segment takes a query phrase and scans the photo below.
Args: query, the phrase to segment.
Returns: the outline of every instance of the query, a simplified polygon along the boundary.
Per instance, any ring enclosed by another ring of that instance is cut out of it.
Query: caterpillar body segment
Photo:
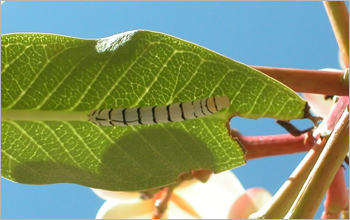
[[[215,97],[205,98],[200,100],[183,102],[160,106],[152,106],[128,108],[102,109],[92,110],[89,115],[89,120],[95,124],[101,126],[117,126],[136,125],[151,124],[172,122],[183,121],[197,118],[198,117],[202,117],[213,114],[230,105],[230,99],[226,96],[221,97]]]

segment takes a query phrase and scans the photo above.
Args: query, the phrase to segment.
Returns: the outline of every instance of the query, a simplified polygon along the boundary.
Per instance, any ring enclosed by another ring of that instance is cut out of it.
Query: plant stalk
[[[344,72],[336,72],[317,70],[308,70],[288,68],[280,68],[257,66],[250,66],[255,69],[256,69],[273,78],[279,81],[289,87],[293,90],[297,92],[323,94],[328,95],[349,96],[349,81],[344,79]]]
[[[262,136],[245,136],[241,134],[238,130],[232,129],[230,133],[231,137],[237,137],[247,151],[246,160],[256,159],[264,157],[282,155],[304,152],[306,152],[310,150],[314,144],[315,140],[312,135],[304,134],[298,137],[295,137],[289,134],[270,135]]]
[[[339,218],[340,214],[344,209],[348,209],[349,203],[349,197],[348,190],[346,185],[344,171],[344,167],[340,167],[328,190],[325,202],[324,203],[325,210],[322,215],[322,219]]]
[[[343,59],[344,63],[347,68],[349,67],[349,16],[348,11],[346,5],[344,1],[323,1],[324,5],[331,24],[334,33]]]
[[[286,218],[313,218],[326,192],[330,185],[349,150],[349,112],[346,107],[342,115],[333,132],[330,136],[326,144],[326,145],[316,163],[304,185],[298,197],[292,207]]]
[[[321,153],[324,147],[324,143],[322,144],[316,144],[308,153],[301,162],[288,179],[281,187],[278,191],[260,210],[253,214],[248,217],[254,219],[282,219],[286,214],[289,210],[299,193],[299,192]]]

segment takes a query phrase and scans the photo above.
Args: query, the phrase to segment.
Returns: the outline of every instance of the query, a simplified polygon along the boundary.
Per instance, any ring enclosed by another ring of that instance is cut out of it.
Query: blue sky
[[[306,69],[339,68],[338,59],[338,47],[324,8],[322,2],[137,2],[26,2],[8,2],[1,6],[1,33],[28,32],[35,32],[52,33],[83,38],[98,38],[136,29],[146,29],[166,33],[192,42],[210,49],[240,62],[251,65],[297,68]],[[38,186],[18,184],[1,178],[1,218],[30,218],[34,219],[51,218],[59,219],[66,218],[94,218],[103,201],[96,196],[89,188],[71,184],[59,184]],[[305,154],[286,155],[249,161],[247,165],[237,168],[233,171],[240,180],[245,188],[256,187],[264,187],[274,194],[289,176],[301,160]],[[237,128],[245,135],[263,135],[287,133],[270,119],[251,120],[236,118],[233,122],[233,127]],[[300,121],[295,123],[302,128],[310,126],[310,122]],[[320,209],[316,217],[320,218]]]

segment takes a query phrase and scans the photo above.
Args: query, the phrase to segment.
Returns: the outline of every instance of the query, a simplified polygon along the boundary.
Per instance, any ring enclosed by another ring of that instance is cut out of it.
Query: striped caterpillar
[[[221,97],[212,97],[194,101],[190,101],[177,103],[168,105],[127,108],[103,109],[92,110],[89,115],[89,120],[95,124],[101,126],[120,126],[133,125],[152,124],[161,123],[182,121],[210,115],[230,105],[230,99],[226,96]]]

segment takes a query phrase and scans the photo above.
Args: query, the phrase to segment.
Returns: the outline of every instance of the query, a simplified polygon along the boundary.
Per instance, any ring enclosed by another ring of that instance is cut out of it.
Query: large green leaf
[[[303,118],[306,104],[298,95],[278,82],[247,66],[196,45],[165,34],[146,31],[132,31],[101,39],[90,40],[47,34],[17,34],[1,35],[1,83],[2,123],[1,132],[2,156],[2,176],[19,183],[42,184],[65,182],[75,183],[97,188],[128,191],[152,188],[174,183],[179,174],[204,168],[219,172],[245,164],[244,152],[239,143],[230,137],[227,123],[232,116],[237,115],[250,118],[269,117],[285,120]],[[211,116],[186,121],[161,124],[119,127],[99,127],[87,121],[90,110],[100,108],[147,106],[162,105],[224,95],[230,98],[232,106]]]

